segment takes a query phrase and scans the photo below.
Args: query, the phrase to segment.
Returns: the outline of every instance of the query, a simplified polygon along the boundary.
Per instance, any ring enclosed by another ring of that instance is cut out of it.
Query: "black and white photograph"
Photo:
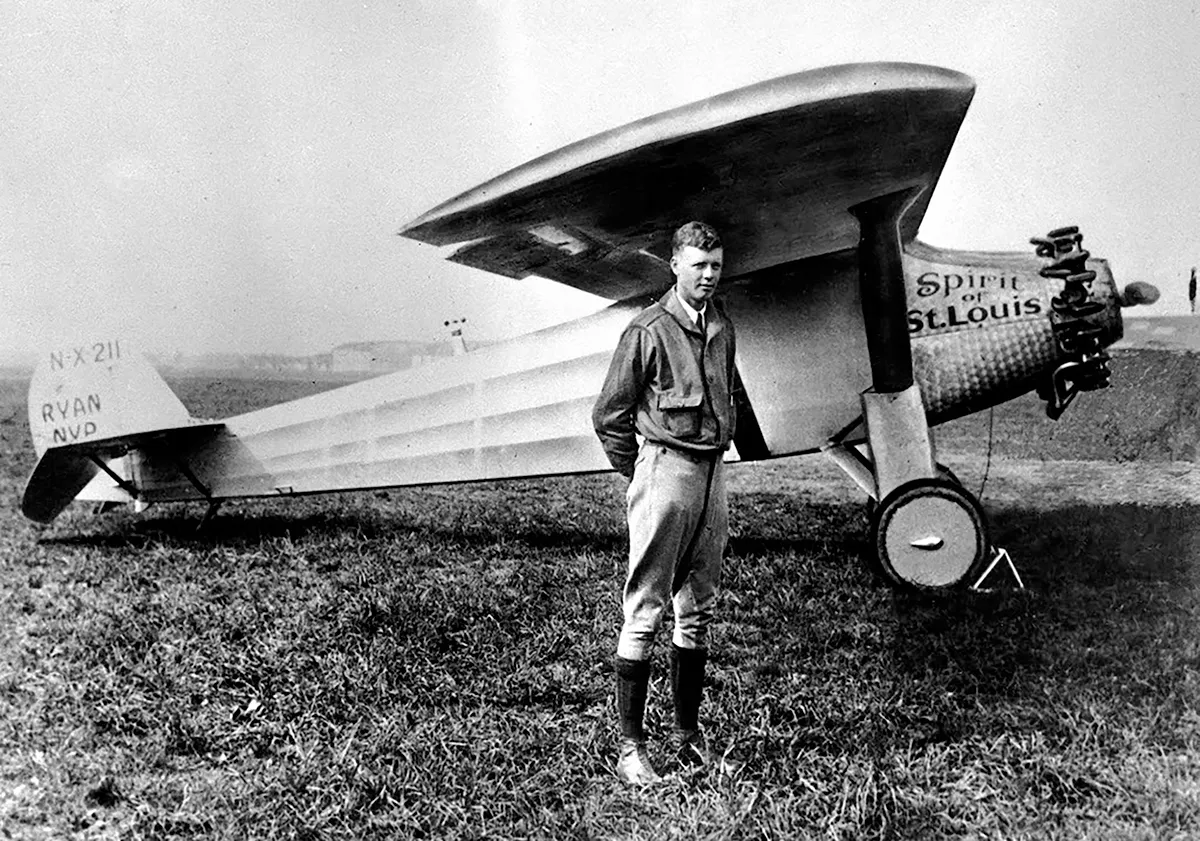
[[[0,841],[167,839],[699,839],[1146,839],[1200,839],[1200,167],[1200,4],[857,2],[430,0],[163,4],[139,0],[13,0],[0,18]]]

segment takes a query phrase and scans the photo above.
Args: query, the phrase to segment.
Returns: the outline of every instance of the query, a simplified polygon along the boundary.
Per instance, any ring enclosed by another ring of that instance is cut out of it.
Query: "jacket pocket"
[[[657,407],[663,420],[663,425],[667,432],[681,439],[696,438],[701,432],[701,414],[704,395],[700,393],[694,394],[681,394],[668,392],[657,394]]]

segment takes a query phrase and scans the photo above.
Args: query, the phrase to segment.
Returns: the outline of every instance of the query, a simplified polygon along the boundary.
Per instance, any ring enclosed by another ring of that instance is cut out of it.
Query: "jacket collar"
[[[700,336],[699,329],[679,300],[673,284],[659,301],[660,305],[669,312],[686,331],[695,335]],[[714,302],[710,301],[704,312],[708,323],[709,341],[723,328],[723,317]]]
[[[698,324],[698,320],[701,316],[703,310],[698,310],[690,306],[687,301],[683,299],[679,293],[677,288],[674,289],[676,300],[680,305],[687,316],[692,322]],[[705,304],[705,310],[708,308]]]

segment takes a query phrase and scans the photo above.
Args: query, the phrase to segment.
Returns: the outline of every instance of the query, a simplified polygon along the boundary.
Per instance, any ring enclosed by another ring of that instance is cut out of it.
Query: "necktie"
[[[707,337],[707,326],[705,312],[703,310],[697,314],[697,319],[696,323],[699,330],[706,341]]]

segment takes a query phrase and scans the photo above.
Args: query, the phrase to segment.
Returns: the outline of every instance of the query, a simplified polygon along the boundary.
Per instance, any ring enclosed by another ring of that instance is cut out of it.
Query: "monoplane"
[[[1082,392],[1109,384],[1106,347],[1122,336],[1121,307],[1153,300],[1157,292],[1144,283],[1117,290],[1108,264],[1084,251],[1079,231],[1065,227],[1035,238],[1028,253],[948,251],[918,241],[918,228],[976,88],[971,78],[951,70],[915,64],[876,63],[836,66],[778,78],[639,120],[530,161],[434,208],[403,228],[403,236],[448,249],[448,260],[515,279],[536,275],[605,297],[615,303],[589,316],[465,354],[222,420],[195,420],[154,370],[123,341],[106,335],[47,353],[30,386],[29,415],[38,462],[25,489],[21,509],[34,521],[49,522],[75,499],[107,503],[208,502],[210,515],[221,500],[606,471],[609,467],[590,424],[590,413],[620,332],[637,311],[669,286],[669,236],[679,224],[696,218],[717,226],[727,244],[721,302],[738,327],[738,432],[727,459],[744,462],[824,451],[875,501],[868,551],[878,571],[895,584],[937,591],[969,583],[992,556],[980,501],[939,466],[930,427],[1036,390],[1055,418]],[[679,394],[675,406],[695,405],[695,395]]]

